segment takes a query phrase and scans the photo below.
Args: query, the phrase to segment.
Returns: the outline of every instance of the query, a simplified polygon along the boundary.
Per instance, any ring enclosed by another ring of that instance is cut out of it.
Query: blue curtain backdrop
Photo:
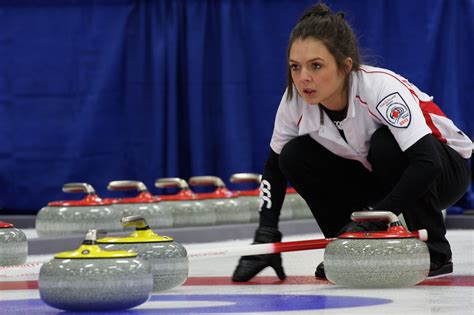
[[[101,196],[113,196],[106,188],[108,181],[120,179],[142,180],[155,194],[154,179],[161,177],[188,177],[198,175],[218,175],[226,181],[234,172],[261,172],[269,147],[275,113],[285,85],[287,38],[292,27],[302,11],[315,2],[304,0],[269,1],[193,0],[184,1],[66,0],[42,1],[0,0],[0,203],[0,213],[35,213],[50,200],[79,198],[62,193],[61,188],[65,182],[89,182]],[[431,95],[448,115],[470,136],[474,136],[474,110],[472,105],[474,62],[472,57],[474,34],[474,2],[470,0],[358,0],[328,1],[334,11],[343,10],[359,36],[360,43],[370,63],[391,69],[402,74]]]

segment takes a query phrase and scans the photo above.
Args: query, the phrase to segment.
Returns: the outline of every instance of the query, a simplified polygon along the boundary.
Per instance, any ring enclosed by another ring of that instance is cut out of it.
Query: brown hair
[[[334,56],[339,69],[342,69],[344,60],[349,56],[353,62],[352,70],[359,70],[361,63],[361,57],[359,53],[356,37],[351,27],[344,18],[344,12],[339,12],[334,14],[329,7],[322,3],[318,3],[305,11],[294,27],[290,35],[287,52],[287,58],[289,59],[290,50],[294,42],[299,39],[303,39],[311,38],[322,41],[330,53]],[[293,96],[293,81],[290,67],[288,64],[287,91],[287,99],[291,100]]]

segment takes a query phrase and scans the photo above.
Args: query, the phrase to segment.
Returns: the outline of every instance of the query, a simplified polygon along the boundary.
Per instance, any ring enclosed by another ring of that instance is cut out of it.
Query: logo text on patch
[[[399,128],[406,128],[409,126],[411,119],[411,114],[410,110],[408,106],[402,97],[398,92],[396,92],[388,95],[380,101],[376,108],[385,121],[392,126]]]

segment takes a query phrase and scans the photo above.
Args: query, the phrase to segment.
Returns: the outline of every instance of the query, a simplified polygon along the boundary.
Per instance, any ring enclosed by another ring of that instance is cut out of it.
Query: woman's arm
[[[441,159],[436,149],[435,142],[436,140],[430,133],[421,138],[410,147],[404,153],[408,160],[408,166],[405,170],[400,179],[391,192],[373,208],[377,209],[391,211],[398,213],[414,204],[428,189],[439,175],[442,169]]]
[[[262,227],[269,227],[277,229],[282,205],[286,194],[287,181],[280,169],[278,159],[280,156],[271,149],[265,165],[260,188],[260,221],[259,225]]]

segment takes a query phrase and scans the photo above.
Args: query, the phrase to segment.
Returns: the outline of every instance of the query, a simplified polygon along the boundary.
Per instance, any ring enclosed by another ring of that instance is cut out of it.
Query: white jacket
[[[307,104],[294,88],[292,101],[286,101],[286,91],[281,100],[277,113],[270,146],[278,155],[286,143],[297,136],[308,134],[315,140],[336,155],[346,158],[360,161],[367,169],[371,170],[371,166],[367,159],[371,135],[379,128],[384,125],[388,126],[403,152],[425,135],[431,133],[454,149],[464,158],[470,158],[472,151],[472,141],[453,124],[432,100],[433,98],[422,92],[415,86],[399,75],[389,70],[368,66],[362,66],[360,70],[351,72],[349,80],[349,91],[347,116],[342,122],[340,127],[344,132],[347,142],[341,137],[338,130],[320,106]]]

